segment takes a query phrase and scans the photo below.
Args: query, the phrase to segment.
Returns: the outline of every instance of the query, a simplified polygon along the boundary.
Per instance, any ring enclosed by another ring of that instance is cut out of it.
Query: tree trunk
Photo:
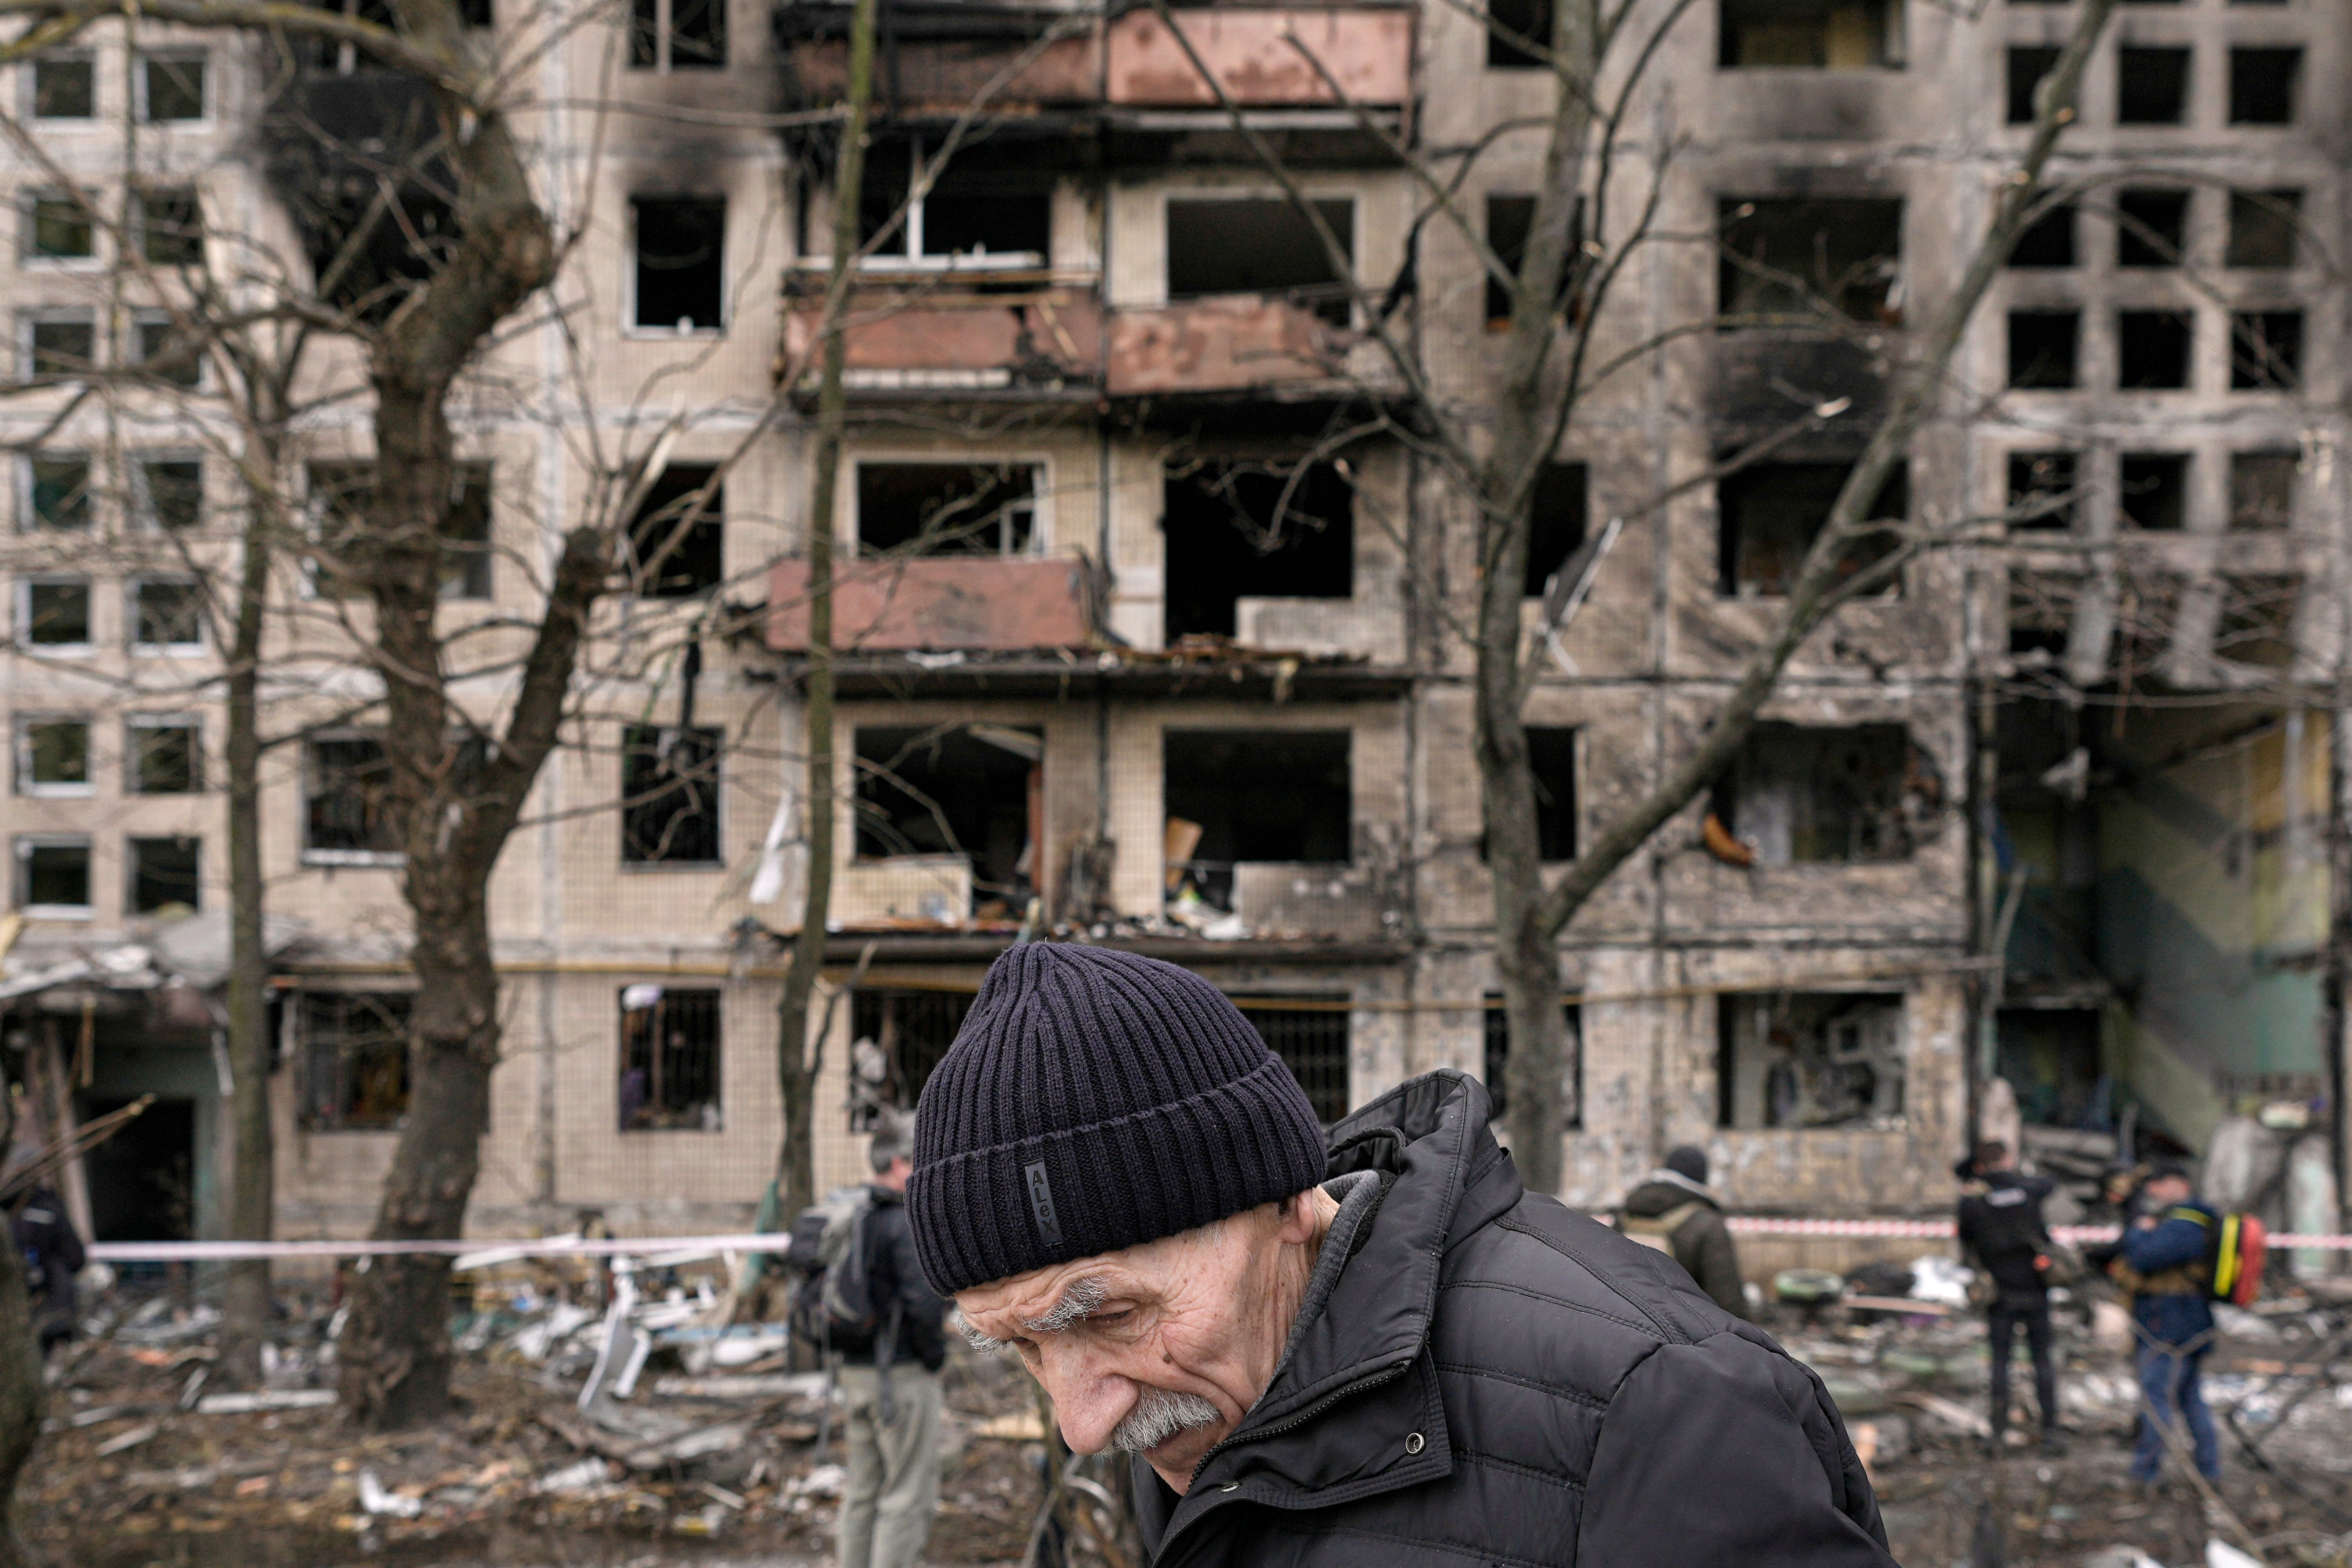
[[[20,1477],[37,1445],[46,1411],[46,1387],[22,1252],[11,1244],[0,1247],[0,1568],[28,1568],[31,1562],[16,1531],[16,1492]],[[8,1097],[0,1093],[0,1150],[13,1145],[18,1126]],[[0,1224],[8,1217],[0,1211]]]
[[[834,753],[833,564],[835,499],[845,416],[844,321],[859,245],[859,204],[871,85],[877,0],[856,0],[851,19],[847,116],[835,168],[832,254],[824,316],[814,480],[807,529],[810,582],[808,667],[804,679],[805,817],[806,866],[802,919],[786,971],[779,1008],[778,1065],[783,1126],[776,1176],[786,1222],[814,1202],[814,1119],[824,1041],[810,1040],[811,1002],[824,957],[835,851],[835,763]]]
[[[274,1231],[274,1154],[269,1089],[274,1048],[267,1026],[264,887],[260,849],[258,685],[273,528],[280,523],[274,508],[255,497],[245,531],[234,637],[226,680],[226,783],[231,956],[227,998],[233,1143],[227,1232],[230,1239],[267,1241]],[[224,1323],[220,1369],[226,1386],[251,1389],[261,1384],[261,1346],[268,1335],[271,1310],[270,1266],[266,1259],[229,1263],[223,1290]],[[263,456],[273,482],[277,476],[277,456],[274,451]]]

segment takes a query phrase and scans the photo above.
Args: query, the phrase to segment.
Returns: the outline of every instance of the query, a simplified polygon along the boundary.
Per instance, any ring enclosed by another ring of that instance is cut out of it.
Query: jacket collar
[[[1644,1181],[1672,1185],[1719,1208],[1721,1200],[1708,1185],[1692,1180],[1680,1173],[1665,1167],[1660,1167],[1651,1172]]]

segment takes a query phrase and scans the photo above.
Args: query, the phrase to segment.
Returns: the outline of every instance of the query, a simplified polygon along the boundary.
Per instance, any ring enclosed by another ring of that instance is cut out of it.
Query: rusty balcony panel
[[[1006,651],[1089,648],[1095,643],[1086,564],[1079,561],[944,557],[850,559],[840,561],[834,596],[835,646],[845,652]],[[771,650],[799,653],[808,647],[808,563],[803,559],[784,559],[772,568],[764,642]]]
[[[889,112],[900,115],[964,112],[986,92],[992,112],[1094,104],[1100,99],[1100,37],[1090,35],[1055,39],[1011,81],[997,86],[997,76],[1018,60],[1029,45],[1003,38],[899,40],[889,64]],[[785,46],[796,99],[812,104],[844,100],[847,92],[847,47],[845,38],[805,38]]]
[[[1091,288],[1053,286],[1018,294],[981,294],[945,285],[934,289],[918,286],[861,286],[852,301],[845,359],[846,381],[854,391],[1057,388],[1073,382],[1091,386],[1099,373],[1104,315]],[[785,314],[784,347],[787,364],[810,375],[822,313],[821,299],[795,298]]]
[[[1279,298],[1249,294],[1208,297],[1154,308],[1120,309],[1111,315],[1107,389],[1114,396],[1211,392],[1328,382],[1346,375],[1352,335],[1329,325],[1307,308]]]
[[[1385,108],[1404,105],[1412,96],[1413,16],[1407,9],[1336,6],[1285,9],[1190,9],[1176,13],[1184,36],[1235,105],[1252,108],[1351,105]],[[1137,9],[1115,20],[1108,30],[1105,98],[1112,105],[1140,108],[1214,109],[1218,100],[1181,46],[1155,13]],[[1314,62],[1340,86],[1336,95]]]

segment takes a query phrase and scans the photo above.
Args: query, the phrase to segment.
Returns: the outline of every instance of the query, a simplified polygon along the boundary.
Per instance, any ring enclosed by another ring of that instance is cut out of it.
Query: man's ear
[[[1316,1188],[1279,1200],[1276,1206],[1276,1239],[1286,1244],[1303,1245],[1314,1239],[1319,1229],[1316,1205],[1312,1200]]]

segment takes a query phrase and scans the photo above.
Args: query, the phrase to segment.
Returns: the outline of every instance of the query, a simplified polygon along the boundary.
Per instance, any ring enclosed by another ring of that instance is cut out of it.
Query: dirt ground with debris
[[[28,1475],[22,1521],[30,1545],[48,1562],[82,1568],[332,1568],[344,1563],[632,1568],[776,1568],[829,1558],[839,1481],[837,1438],[818,1450],[823,1380],[793,1371],[772,1329],[695,1341],[682,1326],[639,1361],[626,1397],[581,1404],[607,1313],[526,1299],[525,1310],[460,1327],[459,1409],[440,1424],[391,1436],[357,1433],[331,1404],[330,1315],[297,1313],[271,1360],[273,1389],[255,1400],[204,1393],[214,1352],[209,1315],[150,1301],[60,1356],[48,1431]],[[2085,1320],[2061,1315],[2065,1453],[2020,1446],[1997,1461],[1984,1453],[1985,1345],[1973,1317],[1830,1311],[1810,1318],[1781,1309],[1768,1326],[1825,1377],[1873,1470],[1897,1560],[1913,1568],[1990,1568],[1990,1564],[2179,1568],[2205,1562],[2209,1540],[2256,1544],[2272,1564],[2352,1568],[2352,1303],[2291,1295],[2231,1317],[2207,1376],[2225,1448],[2220,1510],[2179,1479],[2147,1496],[2126,1475],[2137,1396],[2124,1354],[2095,1343]],[[1021,1560],[1041,1499],[1047,1448],[1032,1386],[1011,1363],[971,1357],[958,1346],[948,1374],[944,1488],[929,1560],[944,1564]],[[2031,1401],[2031,1368],[2020,1362],[2019,1399]],[[1073,1550],[1071,1563],[1114,1560]]]

